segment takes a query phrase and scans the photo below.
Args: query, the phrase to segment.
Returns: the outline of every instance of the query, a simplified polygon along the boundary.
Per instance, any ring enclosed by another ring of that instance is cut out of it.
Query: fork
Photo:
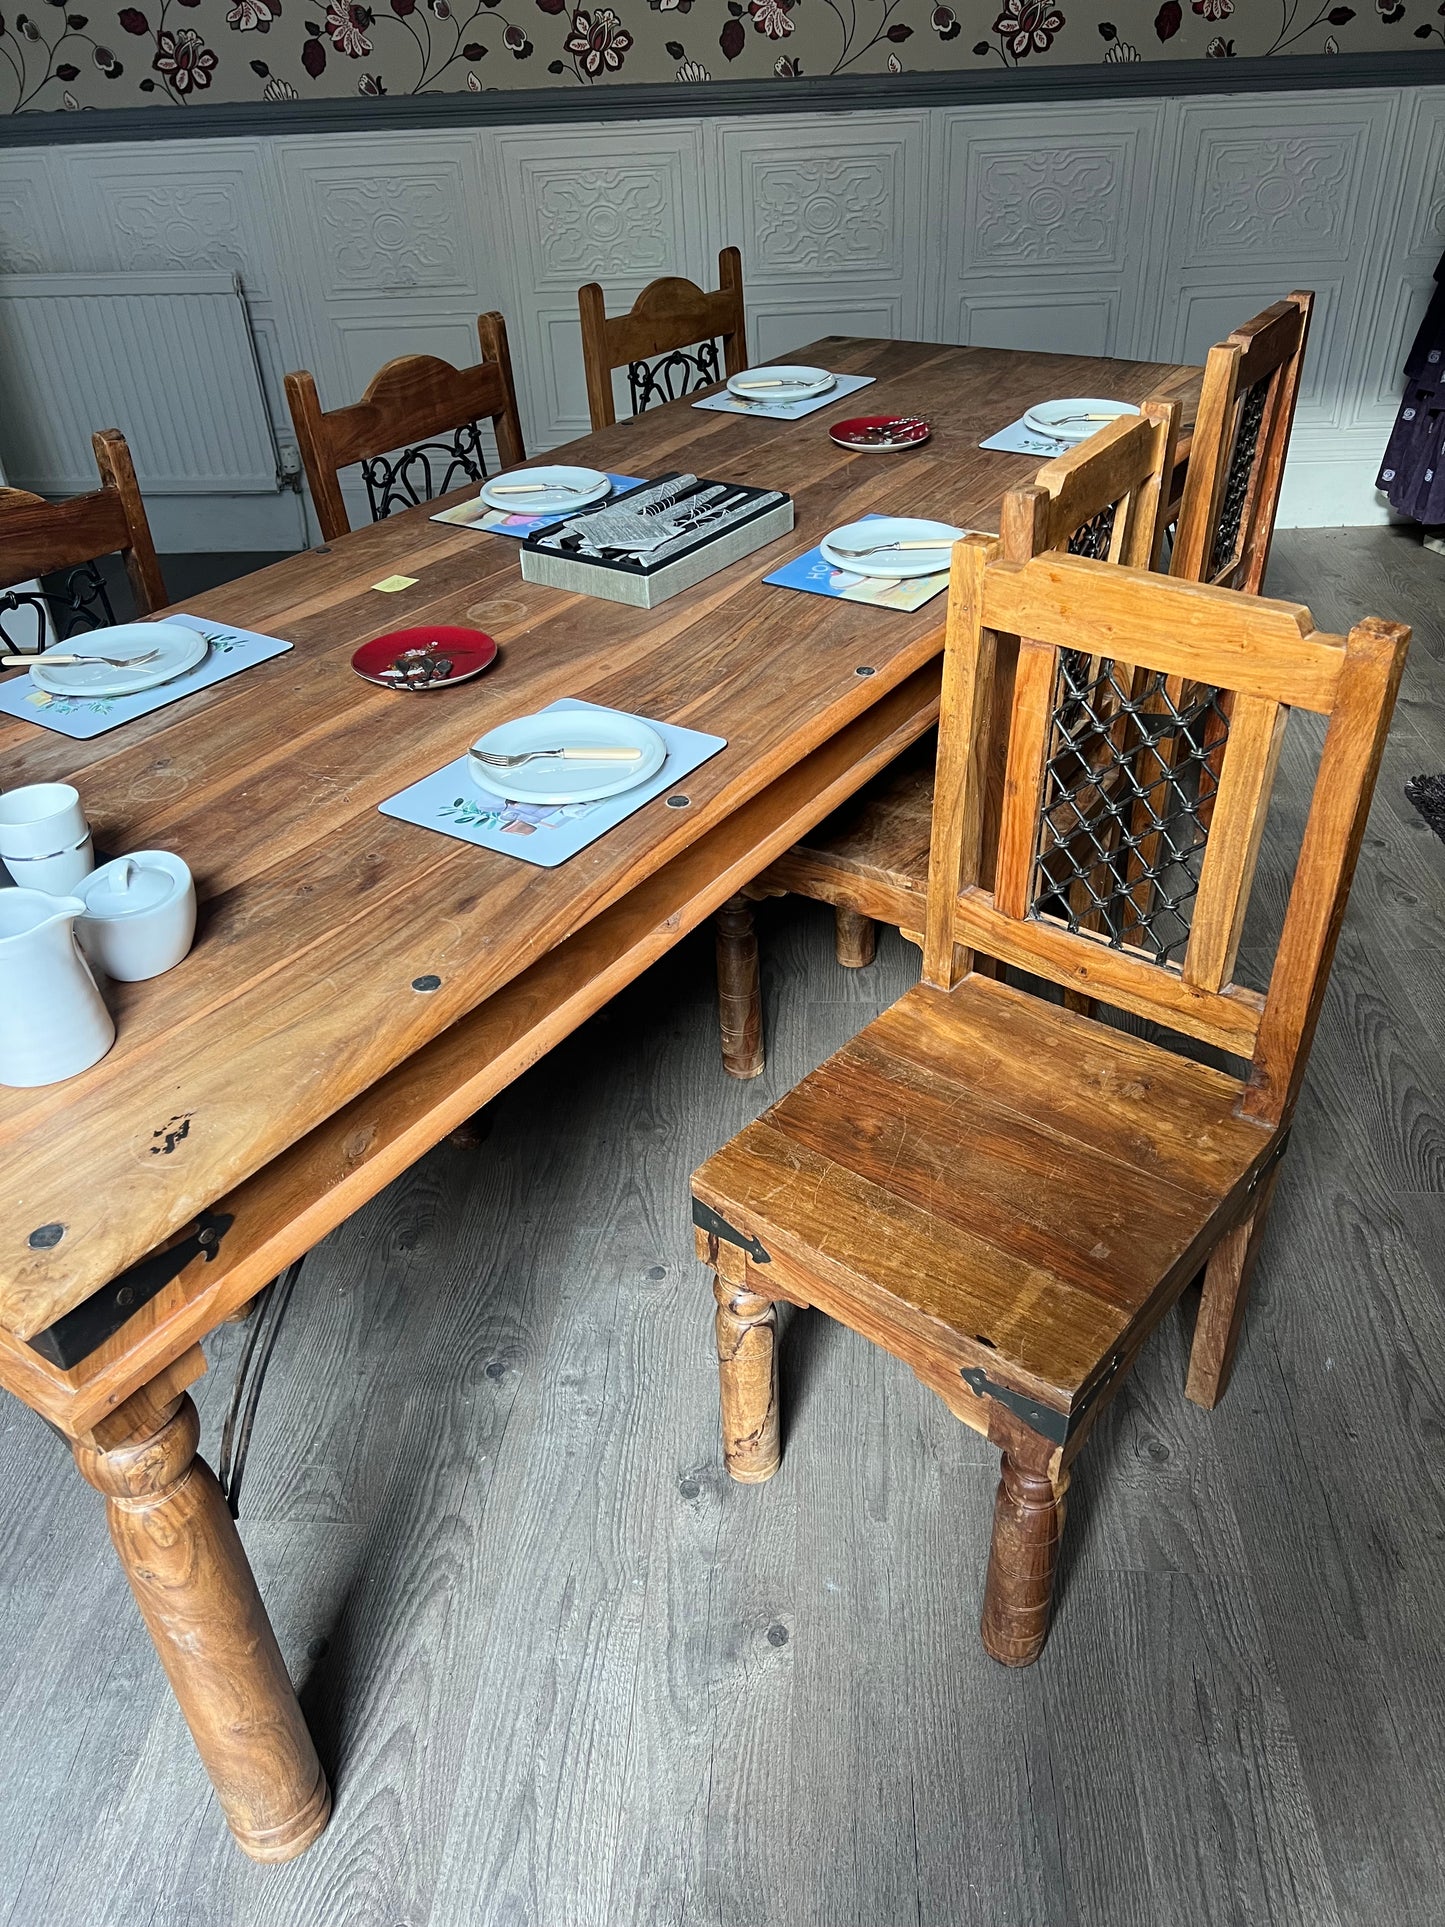
[[[834,543],[828,544],[834,553],[856,559],[887,552],[941,549],[951,549],[959,538],[950,537],[899,541],[877,544],[862,548],[850,548]]]
[[[538,758],[560,758],[568,760],[599,762],[633,762],[641,759],[643,752],[639,748],[619,746],[563,746],[510,754],[483,751],[473,748],[470,752],[473,759],[492,767],[513,768]]]
[[[80,655],[51,651],[34,654],[13,654],[0,657],[0,667],[6,668],[30,665],[42,661],[48,666],[68,666],[94,663],[112,667],[136,667],[152,661],[162,653],[158,648],[141,655],[125,658],[115,658],[97,655]]]

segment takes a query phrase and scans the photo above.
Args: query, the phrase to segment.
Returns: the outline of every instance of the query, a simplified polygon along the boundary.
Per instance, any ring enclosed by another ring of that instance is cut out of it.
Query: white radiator
[[[12,484],[51,497],[83,492],[98,485],[89,437],[96,428],[119,427],[129,442],[142,492],[158,495],[275,493],[280,485],[278,454],[260,380],[255,346],[238,278],[221,272],[219,273],[0,275],[0,456]]]

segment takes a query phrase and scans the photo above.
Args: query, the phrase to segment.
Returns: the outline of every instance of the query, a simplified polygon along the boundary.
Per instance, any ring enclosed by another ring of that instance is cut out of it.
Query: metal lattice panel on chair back
[[[652,406],[680,399],[722,380],[719,346],[717,340],[707,340],[688,348],[674,349],[657,361],[637,360],[628,365],[629,392],[634,416]]]
[[[474,421],[460,426],[450,439],[430,441],[394,453],[367,458],[360,465],[373,521],[381,520],[402,509],[427,503],[468,481],[478,483],[488,478],[480,422]]]
[[[1129,946],[1167,964],[1186,947],[1228,724],[1214,690],[1207,688],[1183,705],[1163,674],[1139,674],[1073,650],[1060,649],[1029,914],[1058,917],[1073,931],[1101,932],[1112,947]]]
[[[626,368],[632,415],[693,393],[747,367],[741,257],[738,248],[728,246],[719,253],[719,286],[710,292],[679,276],[660,277],[644,288],[626,313],[608,317],[603,287],[593,282],[578,290],[583,356],[592,428],[611,426],[616,418],[612,371]]]
[[[1295,292],[1245,324],[1208,352],[1170,561],[1171,574],[1259,594],[1262,590],[1300,382],[1313,299],[1310,293]]]
[[[980,954],[1251,1060],[1244,1114],[1279,1123],[1293,1103],[1316,1019],[1409,637],[1399,625],[1365,621],[1344,638],[1318,633],[1306,608],[1085,558],[1045,552],[1024,563],[1000,560],[998,543],[973,535],[954,548],[924,952],[924,978],[949,988]],[[1287,715],[1298,707],[1329,717],[1310,812],[1266,988],[1236,983],[1234,973]],[[995,756],[995,681],[1012,639],[1018,641],[1008,703],[1002,809],[995,830],[986,804]]]

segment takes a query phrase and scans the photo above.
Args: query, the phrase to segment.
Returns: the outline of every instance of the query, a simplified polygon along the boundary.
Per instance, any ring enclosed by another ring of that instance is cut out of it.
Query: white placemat
[[[585,804],[547,805],[502,802],[473,784],[466,754],[380,804],[379,810],[390,817],[544,867],[557,867],[656,797],[674,792],[680,780],[726,746],[726,739],[642,717],[663,738],[669,754],[653,778],[617,795]],[[605,708],[576,699],[560,699],[541,712]]]
[[[786,421],[800,419],[874,383],[875,377],[852,375],[838,375],[833,387],[822,394],[787,403],[743,399],[725,390],[692,404],[698,409],[745,414]]]
[[[292,643],[185,613],[167,614],[164,620],[192,628],[207,638],[211,649],[195,667],[167,682],[127,696],[86,698],[55,695],[38,688],[24,669],[0,684],[0,711],[80,741],[95,737],[290,650]]]
[[[1021,418],[979,444],[982,450],[1028,454],[1050,459],[1066,452],[1071,445],[1040,434],[1026,426],[1025,419]]]

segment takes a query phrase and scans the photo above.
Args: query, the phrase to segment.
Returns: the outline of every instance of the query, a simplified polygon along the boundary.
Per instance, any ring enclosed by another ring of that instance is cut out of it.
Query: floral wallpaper
[[[141,0],[119,6],[109,0],[0,0],[0,112],[18,113],[158,105],[185,112],[215,101],[292,102],[320,97],[676,82],[680,87],[737,76],[778,82],[850,72],[875,76],[881,97],[891,76],[909,72],[1036,65],[1327,54],[1445,46],[1445,0],[1124,0],[692,0],[615,0],[611,6],[567,0]]]

